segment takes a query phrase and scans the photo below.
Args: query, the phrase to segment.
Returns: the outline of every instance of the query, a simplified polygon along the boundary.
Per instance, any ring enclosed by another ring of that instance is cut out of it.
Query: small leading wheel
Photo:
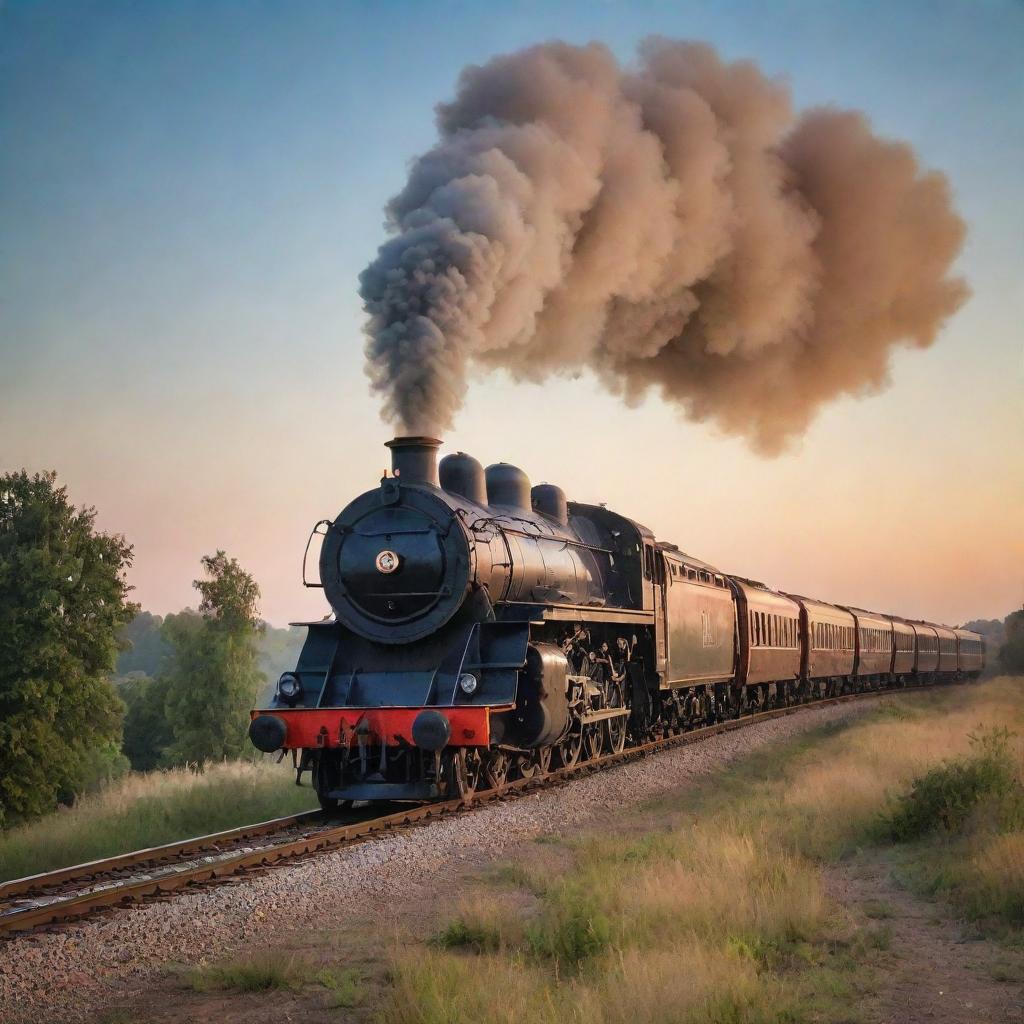
[[[583,735],[580,729],[573,727],[569,733],[554,747],[552,763],[555,768],[566,768],[574,766],[579,760],[583,744]]]
[[[334,761],[321,754],[315,761],[311,772],[314,786],[321,809],[326,814],[333,814],[341,810],[351,807],[353,801],[340,799],[329,795],[331,791],[337,789],[341,783],[341,777],[340,766]]]
[[[615,754],[619,753],[624,749],[626,741],[627,724],[626,715],[605,719],[604,726],[604,741],[609,751]]]
[[[459,748],[446,757],[446,764],[449,786],[449,792],[453,799],[457,797],[468,803],[471,799],[479,786],[483,773],[483,761],[477,748]]]
[[[584,755],[586,760],[594,760],[600,757],[602,752],[603,747],[604,731],[602,723],[596,723],[585,726],[583,736]]]

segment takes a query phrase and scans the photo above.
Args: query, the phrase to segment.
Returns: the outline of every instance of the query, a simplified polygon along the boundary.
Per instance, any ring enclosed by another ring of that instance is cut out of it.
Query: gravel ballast
[[[238,883],[209,888],[87,920],[74,927],[4,941],[0,955],[0,1019],[7,1024],[37,1024],[58,1020],[65,1024],[92,1020],[98,1010],[142,991],[169,963],[192,964],[222,957],[242,948],[282,940],[284,928],[321,930],[352,919],[352,914],[404,902],[411,891],[424,892],[440,877],[450,884],[454,862],[480,862],[541,834],[570,832],[613,814],[624,804],[635,804],[725,766],[755,750],[819,726],[858,716],[876,702],[864,701],[816,708],[712,737],[518,799],[491,805],[407,831],[254,875]]]

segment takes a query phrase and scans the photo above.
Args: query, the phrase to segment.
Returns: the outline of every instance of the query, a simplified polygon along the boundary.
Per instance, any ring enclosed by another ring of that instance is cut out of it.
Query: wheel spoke
[[[490,752],[486,766],[486,777],[489,787],[493,789],[499,788],[507,783],[510,764],[510,759],[504,751],[496,750]]]
[[[579,760],[583,744],[583,736],[581,730],[574,727],[566,737],[555,747],[553,762],[556,767],[573,767]]]
[[[585,760],[594,760],[600,757],[603,745],[603,729],[599,723],[585,726],[584,739]]]

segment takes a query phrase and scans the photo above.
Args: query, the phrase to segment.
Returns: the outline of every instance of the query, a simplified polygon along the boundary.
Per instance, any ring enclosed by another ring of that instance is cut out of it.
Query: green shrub
[[[913,780],[910,792],[900,798],[895,809],[885,820],[887,830],[894,841],[901,842],[920,838],[940,828],[948,832],[959,832],[980,805],[990,801],[1001,806],[1003,817],[1016,817],[1016,809],[1020,804],[1021,786],[1009,748],[1010,732],[1003,727],[971,736],[971,754],[963,759],[945,762]]]
[[[206,965],[196,969],[189,974],[188,983],[197,992],[217,991],[256,992],[278,989],[296,988],[310,971],[309,964],[295,957],[283,957],[271,951],[262,951],[250,958],[234,960],[226,963]]]
[[[571,882],[549,893],[540,919],[527,929],[527,941],[530,952],[536,956],[549,958],[570,967],[577,967],[586,960],[605,951],[611,944],[611,922],[593,896]]]
[[[497,950],[501,944],[501,937],[497,930],[478,922],[468,921],[462,917],[451,921],[436,938],[436,944],[446,949],[465,948],[478,952],[483,952]]]
[[[363,978],[359,971],[351,968],[336,968],[324,967],[315,974],[314,980],[332,993],[329,1003],[330,1008],[352,1008],[358,1005],[361,999],[361,985]]]

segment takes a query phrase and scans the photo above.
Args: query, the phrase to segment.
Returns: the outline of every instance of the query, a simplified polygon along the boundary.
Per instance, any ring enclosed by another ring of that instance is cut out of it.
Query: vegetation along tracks
[[[462,799],[402,808],[396,812],[373,817],[379,806],[351,812],[349,821],[328,820],[317,810],[0,883],[0,935],[5,936],[78,919],[100,909],[120,907],[231,878],[300,857],[333,850],[423,824],[450,815],[640,758],[673,747],[695,743],[712,736],[808,709],[931,687],[908,687],[902,690],[878,690],[817,699],[812,702],[760,711],[648,742],[539,776],[517,779],[494,789],[476,792],[469,801]]]

